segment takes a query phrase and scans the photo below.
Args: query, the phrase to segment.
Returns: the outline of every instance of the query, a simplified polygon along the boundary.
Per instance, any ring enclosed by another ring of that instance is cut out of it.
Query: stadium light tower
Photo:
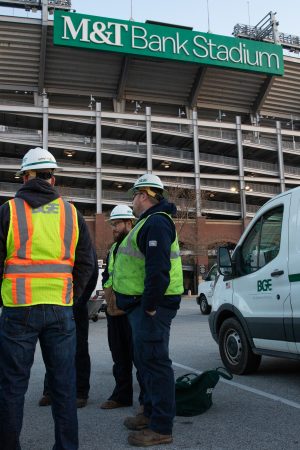
[[[209,0],[207,0],[207,18],[208,28],[207,32],[209,33],[211,32],[210,25],[210,17],[209,4]]]

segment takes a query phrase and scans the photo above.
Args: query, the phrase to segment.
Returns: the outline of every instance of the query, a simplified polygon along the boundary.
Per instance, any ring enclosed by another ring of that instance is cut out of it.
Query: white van
[[[197,304],[200,306],[200,310],[203,315],[207,315],[211,312],[212,296],[213,298],[214,288],[219,275],[217,267],[217,264],[214,264],[211,268],[206,276],[202,282],[198,286],[198,295],[196,299]]]
[[[212,335],[218,344],[221,357],[225,366],[234,374],[245,374],[255,371],[259,366],[262,355],[275,356],[300,359],[300,187],[275,196],[261,208],[248,226],[239,241],[231,257],[229,251],[225,246],[218,249],[218,271],[225,276],[219,278],[215,287],[211,312],[209,322]]]

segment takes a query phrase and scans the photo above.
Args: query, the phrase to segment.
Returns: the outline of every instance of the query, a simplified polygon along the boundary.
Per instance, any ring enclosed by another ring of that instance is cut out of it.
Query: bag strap
[[[187,382],[191,382],[193,378],[197,377],[199,375],[195,373],[187,373],[189,374],[185,374],[181,376],[176,379],[176,382],[180,382],[184,381]]]
[[[218,374],[225,379],[230,380],[234,379],[233,378],[233,376],[226,368],[222,367],[219,367],[215,369]]]

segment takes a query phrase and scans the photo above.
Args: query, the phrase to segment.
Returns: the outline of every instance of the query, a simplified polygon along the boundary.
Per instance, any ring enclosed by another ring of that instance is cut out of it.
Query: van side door
[[[291,202],[290,221],[289,258],[289,277],[291,284],[291,305],[293,317],[293,320],[288,322],[291,330],[293,333],[295,341],[296,351],[300,354],[300,192],[294,191]]]
[[[244,238],[240,245],[239,252],[239,260],[237,264],[237,277],[232,281],[233,289],[233,304],[239,309],[246,321],[251,336],[256,348],[266,350],[270,352],[275,351],[288,352],[290,349],[286,332],[284,317],[291,317],[292,313],[290,305],[290,285],[288,273],[288,229],[290,202],[291,194],[287,193],[263,207],[257,219]]]

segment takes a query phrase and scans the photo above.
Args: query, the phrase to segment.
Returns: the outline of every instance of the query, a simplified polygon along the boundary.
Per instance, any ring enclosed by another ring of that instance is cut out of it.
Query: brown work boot
[[[135,416],[126,417],[123,423],[129,430],[133,430],[138,431],[148,427],[150,420],[150,419],[142,414],[138,414]]]
[[[137,414],[143,414],[144,412],[144,405],[140,405],[137,410]]]
[[[122,403],[118,402],[114,400],[108,400],[104,402],[100,405],[101,410],[102,409],[114,409],[119,408],[132,406],[130,405],[126,405]]]
[[[50,406],[52,403],[51,397],[47,394],[46,394],[42,396],[38,403],[38,405],[43,407],[44,406]]]
[[[141,430],[136,432],[130,433],[128,437],[128,443],[133,446],[144,447],[158,445],[162,445],[172,443],[173,441],[172,435],[166,435],[158,433],[148,428],[148,429]]]
[[[76,401],[77,408],[81,408],[86,407],[88,399],[87,401],[87,398],[77,398]]]

